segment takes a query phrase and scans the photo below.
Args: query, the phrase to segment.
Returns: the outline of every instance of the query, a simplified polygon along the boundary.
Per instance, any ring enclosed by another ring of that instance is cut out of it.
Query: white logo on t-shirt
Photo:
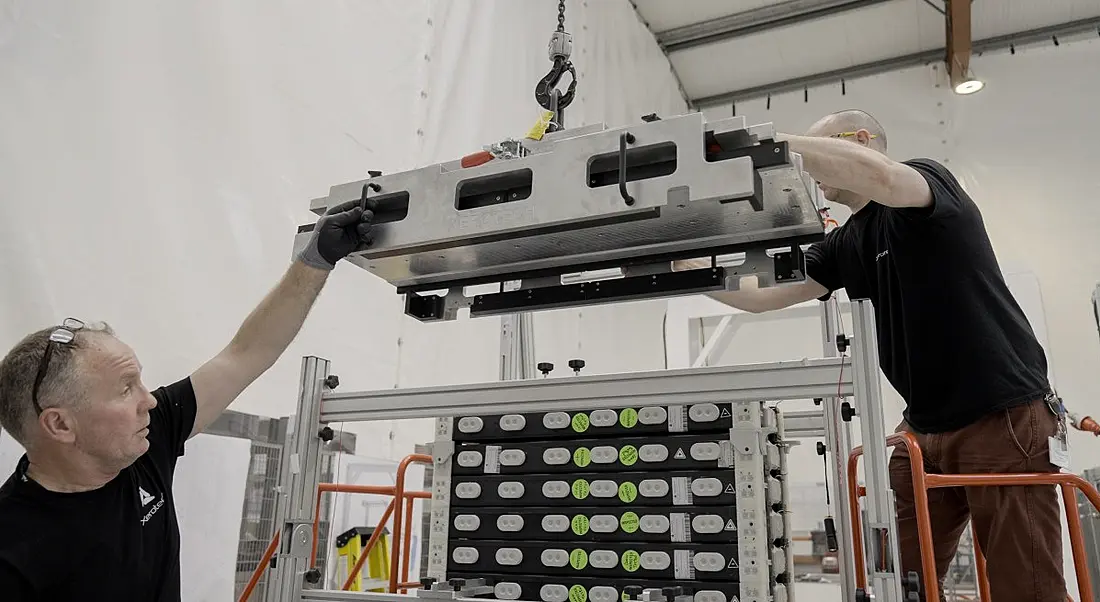
[[[161,495],[156,501],[148,510],[146,514],[141,518],[140,523],[144,527],[165,503],[165,496]],[[156,499],[155,496],[146,491],[141,487],[139,485],[139,497],[143,508],[147,506]]]

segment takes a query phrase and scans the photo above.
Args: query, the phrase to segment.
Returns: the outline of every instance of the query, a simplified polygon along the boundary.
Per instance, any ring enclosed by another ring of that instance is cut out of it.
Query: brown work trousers
[[[943,581],[969,518],[973,521],[979,546],[986,558],[992,602],[1065,602],[1066,588],[1063,573],[1061,510],[1055,486],[932,488],[928,494],[935,563],[942,594]],[[921,434],[913,432],[904,421],[896,430],[914,433],[920,445],[927,474],[1058,472],[1059,468],[1050,462],[1048,437],[1056,434],[1059,419],[1041,399],[997,412],[959,430],[945,433]],[[909,455],[904,447],[896,447],[889,462],[891,484],[895,494],[902,571],[922,573]],[[921,600],[936,600],[924,591],[922,580]]]

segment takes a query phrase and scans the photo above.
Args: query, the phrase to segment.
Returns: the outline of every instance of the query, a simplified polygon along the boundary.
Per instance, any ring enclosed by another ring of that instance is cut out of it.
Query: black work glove
[[[370,244],[372,237],[371,230],[375,204],[371,199],[367,199],[367,210],[362,209],[360,200],[349,201],[332,207],[317,221],[308,244],[298,255],[298,259],[309,266],[325,270],[332,270],[337,262],[362,246]]]

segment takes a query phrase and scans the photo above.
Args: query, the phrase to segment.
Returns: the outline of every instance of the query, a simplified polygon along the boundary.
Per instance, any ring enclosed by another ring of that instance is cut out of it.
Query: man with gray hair
[[[26,449],[14,473],[0,488],[0,597],[7,602],[78,600],[173,602],[180,600],[180,537],[172,493],[173,474],[187,440],[212,423],[245,388],[273,365],[296,336],[337,261],[371,242],[372,203],[365,209],[356,201],[334,207],[317,221],[308,245],[299,253],[276,286],[246,318],[226,348],[186,377],[150,392],[142,381],[142,366],[135,353],[105,325],[89,325],[74,319],[34,332],[18,342],[0,362],[0,425]]]

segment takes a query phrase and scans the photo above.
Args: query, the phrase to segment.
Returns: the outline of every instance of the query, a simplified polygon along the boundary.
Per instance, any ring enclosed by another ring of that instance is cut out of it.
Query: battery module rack
[[[728,543],[736,532],[736,519],[733,505],[682,508],[667,506],[644,507],[640,505],[630,510],[602,507],[571,506],[567,504],[555,507],[481,508],[475,513],[458,507],[453,514],[454,533],[468,539],[531,540],[569,537],[584,541],[604,542],[695,543]]]
[[[469,574],[471,580],[478,579],[493,583],[492,597],[502,600],[541,600],[545,602],[626,602],[648,600],[659,601],[653,593],[660,593],[659,602],[718,602],[737,599],[739,588],[737,583],[706,583],[703,589],[695,589],[695,585],[667,585],[663,587],[654,587],[650,581],[634,579],[575,577],[564,579],[551,577],[535,578],[518,575],[492,574],[477,576]],[[465,573],[455,572],[456,579],[466,582]]]
[[[727,433],[698,433],[693,435],[671,436],[660,434],[637,436],[633,435],[546,441],[519,441],[502,444],[480,443],[466,443],[456,448],[456,462],[452,474],[500,474],[565,473],[583,470],[614,473],[634,470],[657,471],[722,469],[732,467],[732,456]]]
[[[728,469],[712,471],[656,473],[646,472],[626,472],[615,474],[580,472],[570,474],[497,475],[455,476],[449,504],[455,507],[497,505],[515,509],[520,506],[595,506],[624,509],[630,506],[664,506],[721,505],[736,506],[735,471]]]
[[[790,564],[784,448],[780,414],[762,401],[487,415],[469,415],[438,419],[431,548],[446,555],[446,579],[482,579],[496,598],[555,602],[620,601],[637,592],[675,591],[675,600],[706,602],[785,600]]]
[[[468,416],[457,419],[453,434],[454,442],[468,442],[571,439],[589,437],[700,433],[724,433],[732,426],[731,404],[700,403],[688,406],[647,406],[617,410],[599,410],[588,412],[563,412],[508,414],[497,416]]]
[[[324,448],[334,423],[435,418],[426,567],[416,598],[448,599],[478,597],[553,602],[632,602],[790,602],[792,555],[787,467],[790,438],[825,435],[833,454],[829,475],[840,490],[855,492],[856,483],[846,478],[851,456],[844,399],[860,411],[865,498],[857,508],[836,503],[838,559],[854,561],[857,531],[874,535],[874,546],[864,542],[867,560],[840,566],[847,600],[872,592],[880,602],[898,602],[911,583],[897,572],[896,512],[890,494],[880,372],[872,302],[852,300],[851,355],[832,356],[836,327],[828,304],[821,308],[826,357],[762,363],[542,379],[514,378],[462,385],[335,392],[338,382],[328,359],[303,356],[297,410],[288,424],[276,496],[276,529],[264,598],[276,602],[307,602],[315,600],[383,600],[388,594],[317,589],[319,572],[311,552]],[[823,412],[780,412],[783,401],[823,399]],[[397,561],[390,573],[390,590],[402,590]],[[404,503],[394,506],[394,525],[402,525]],[[466,456],[461,467],[457,457],[465,451],[478,451],[481,458]],[[674,464],[680,452],[695,465]]]

